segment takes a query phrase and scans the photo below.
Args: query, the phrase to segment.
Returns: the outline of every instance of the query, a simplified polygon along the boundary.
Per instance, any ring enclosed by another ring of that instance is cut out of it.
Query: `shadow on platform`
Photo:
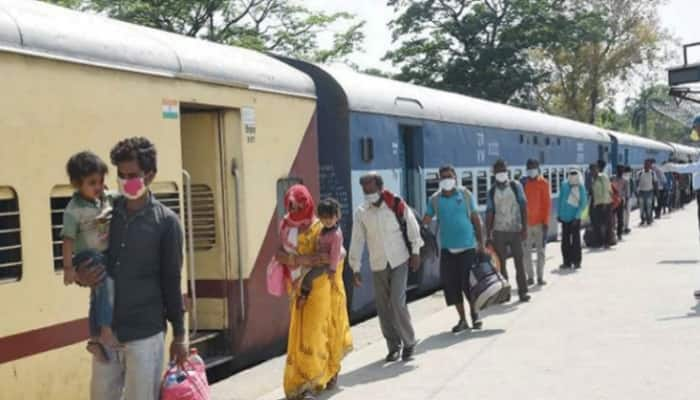
[[[661,322],[683,319],[688,318],[693,318],[700,317],[700,303],[699,303],[694,306],[690,308],[690,310],[687,314],[683,315],[667,317],[656,319]]]

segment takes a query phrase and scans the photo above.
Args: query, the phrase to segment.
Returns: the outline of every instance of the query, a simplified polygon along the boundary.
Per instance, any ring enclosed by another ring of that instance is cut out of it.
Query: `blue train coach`
[[[383,178],[387,188],[400,194],[422,215],[427,198],[438,188],[438,167],[444,164],[454,164],[463,185],[476,195],[480,211],[485,211],[487,194],[494,180],[490,165],[501,157],[508,162],[512,178],[519,178],[524,174],[526,159],[533,158],[539,159],[544,175],[550,180],[552,196],[555,202],[567,168],[573,166],[585,169],[587,164],[598,159],[608,159],[612,143],[609,135],[601,128],[561,118],[387,79],[361,74],[345,67],[328,67],[284,59],[307,74],[315,81],[318,100],[319,157],[322,195],[336,197],[343,205],[342,227],[349,242],[353,210],[364,201],[358,177],[370,171],[377,171]],[[408,278],[411,290],[424,291],[439,287],[438,263],[431,263]],[[373,296],[371,284],[358,289],[348,288],[352,315],[356,317],[373,311]],[[366,261],[361,269],[365,282],[371,281],[369,266]],[[551,227],[557,226],[554,214]]]

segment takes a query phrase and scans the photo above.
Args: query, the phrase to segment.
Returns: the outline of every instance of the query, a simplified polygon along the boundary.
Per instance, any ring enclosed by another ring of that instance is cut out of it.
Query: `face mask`
[[[529,169],[528,168],[527,173],[530,178],[536,178],[539,174],[539,173],[538,169]]]
[[[119,178],[118,180],[119,188],[120,192],[124,195],[124,197],[130,200],[135,200],[141,198],[147,190],[143,176],[138,178],[124,179]]]
[[[367,194],[366,193],[364,197],[366,202],[369,204],[374,204],[378,202],[380,198],[380,194],[377,192],[375,193]]]
[[[507,172],[498,172],[500,173],[496,173],[495,176],[496,181],[500,183],[504,183],[508,180],[508,176]]]
[[[574,186],[579,184],[579,176],[577,175],[572,175],[568,176],[568,181],[570,185]]]
[[[626,180],[630,180],[631,178],[630,174],[623,174],[623,179]]]
[[[456,186],[456,182],[454,178],[449,178],[445,179],[440,180],[440,186],[441,190],[448,192],[453,190]]]

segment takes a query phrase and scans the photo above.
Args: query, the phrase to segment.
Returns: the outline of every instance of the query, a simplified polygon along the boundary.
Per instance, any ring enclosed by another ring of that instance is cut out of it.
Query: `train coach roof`
[[[127,23],[92,14],[82,13],[31,0],[0,0],[0,51],[21,53],[104,67],[247,88],[264,91],[285,93],[308,97],[315,97],[315,90],[312,80],[305,74],[273,58],[255,51],[223,45]]]
[[[609,135],[615,136],[620,144],[658,150],[663,151],[671,151],[674,149],[669,144],[651,139],[619,132],[613,131],[609,131]]]
[[[695,147],[685,145],[676,143],[669,143],[675,153],[685,154],[687,155],[696,156],[700,154],[700,149]]]
[[[412,118],[418,118],[470,125],[491,127],[540,133],[603,142],[610,142],[610,138],[604,130],[594,126],[570,120],[457,94],[364,74],[356,72],[346,67],[319,66],[341,86],[346,96],[350,110]]]

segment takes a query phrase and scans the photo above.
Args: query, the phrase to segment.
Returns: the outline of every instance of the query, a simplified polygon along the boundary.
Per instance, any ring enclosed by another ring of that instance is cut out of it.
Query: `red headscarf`
[[[285,217],[286,222],[293,226],[297,226],[310,225],[313,221],[315,213],[315,206],[313,198],[309,191],[304,185],[296,184],[289,188],[284,197],[285,207],[287,214]],[[296,210],[292,211],[294,208],[298,208]]]

